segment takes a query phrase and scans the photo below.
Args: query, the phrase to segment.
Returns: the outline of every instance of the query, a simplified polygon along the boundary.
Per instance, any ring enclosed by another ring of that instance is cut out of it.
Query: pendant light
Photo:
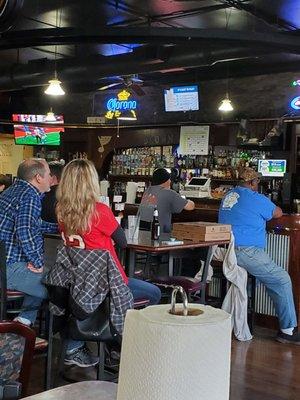
[[[45,118],[45,122],[52,123],[56,122],[56,119],[51,107],[49,111],[47,113]]]
[[[55,60],[54,77],[48,81],[49,85],[44,92],[45,94],[53,96],[60,96],[65,95],[65,91],[63,89],[61,85],[61,81],[58,79],[57,74],[57,45],[55,45],[54,56],[55,56]],[[56,28],[60,28],[60,23],[58,23],[58,9],[56,9]]]
[[[61,86],[61,82],[62,81],[58,80],[56,70],[55,71],[54,78],[48,81],[49,85],[45,91],[44,92],[45,94],[55,96],[60,96],[65,95],[65,92]]]
[[[218,108],[219,111],[224,112],[230,112],[234,110],[233,106],[227,92],[225,98],[221,101],[220,106]]]
[[[229,67],[227,63],[226,70],[226,93],[225,97],[221,102],[218,108],[219,111],[227,113],[228,112],[230,112],[234,110],[234,108],[230,99],[229,98]]]

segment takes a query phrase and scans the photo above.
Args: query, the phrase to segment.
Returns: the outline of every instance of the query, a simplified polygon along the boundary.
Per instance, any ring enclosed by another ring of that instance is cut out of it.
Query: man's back
[[[29,223],[38,230],[40,225],[40,197],[38,191],[31,185],[27,182],[22,180],[18,180],[4,192],[0,195],[0,239],[5,242],[7,258],[7,264],[11,264],[21,260],[23,254],[22,247],[26,247],[29,243],[21,243],[23,237],[27,237],[26,233],[22,236],[25,231],[27,231]],[[42,249],[42,243],[39,243],[39,237],[34,245]]]
[[[267,197],[245,187],[238,186],[227,194],[223,200],[219,212],[219,222],[222,223],[231,224],[235,239],[236,246],[253,246],[261,248],[265,248],[266,225],[266,221],[272,219],[273,213],[276,207]]]
[[[183,209],[187,202],[187,200],[182,198],[178,193],[173,190],[165,188],[159,185],[155,185],[149,187],[145,192],[142,200],[142,204],[150,204],[156,206],[158,211],[160,224],[162,233],[167,233],[171,232],[171,219],[173,213],[180,213]]]

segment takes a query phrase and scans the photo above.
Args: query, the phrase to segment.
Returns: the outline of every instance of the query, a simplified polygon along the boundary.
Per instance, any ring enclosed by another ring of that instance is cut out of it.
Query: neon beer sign
[[[128,100],[131,95],[129,92],[124,89],[125,90],[123,90],[117,94],[117,98],[111,98],[107,101],[106,105],[107,111],[105,117],[109,119],[117,118],[121,116],[123,111],[129,111],[133,110],[133,111],[137,109],[137,101],[135,100]]]
[[[292,108],[296,110],[300,110],[300,96],[295,97],[293,100],[292,100],[290,104]]]

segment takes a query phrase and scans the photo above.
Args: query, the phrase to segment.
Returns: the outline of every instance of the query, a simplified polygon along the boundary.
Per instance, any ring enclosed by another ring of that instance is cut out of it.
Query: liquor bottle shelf
[[[109,174],[108,177],[108,179],[115,180],[126,180],[128,181],[133,180],[137,181],[142,180],[140,181],[146,180],[150,181],[152,178],[152,176],[150,175],[137,175],[121,174],[117,175],[115,174]]]
[[[152,177],[150,176],[152,175],[133,175],[125,174],[127,175],[119,174],[121,175],[110,174],[108,177],[108,179],[115,180],[128,180],[126,181],[133,180],[137,181],[139,180],[143,181],[144,180],[150,181]],[[215,182],[222,182],[235,183],[239,181],[238,179],[226,178],[221,178],[211,177],[211,180]]]

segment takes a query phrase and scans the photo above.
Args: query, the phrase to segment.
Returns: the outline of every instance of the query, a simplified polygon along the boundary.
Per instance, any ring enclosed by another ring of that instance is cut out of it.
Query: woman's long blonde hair
[[[87,232],[90,228],[93,215],[95,211],[96,202],[99,201],[100,191],[98,175],[94,165],[91,161],[84,159],[74,159],[66,165],[63,171],[61,179],[58,187],[56,196],[58,201],[56,210],[58,222],[63,224],[65,233],[68,235]]]

